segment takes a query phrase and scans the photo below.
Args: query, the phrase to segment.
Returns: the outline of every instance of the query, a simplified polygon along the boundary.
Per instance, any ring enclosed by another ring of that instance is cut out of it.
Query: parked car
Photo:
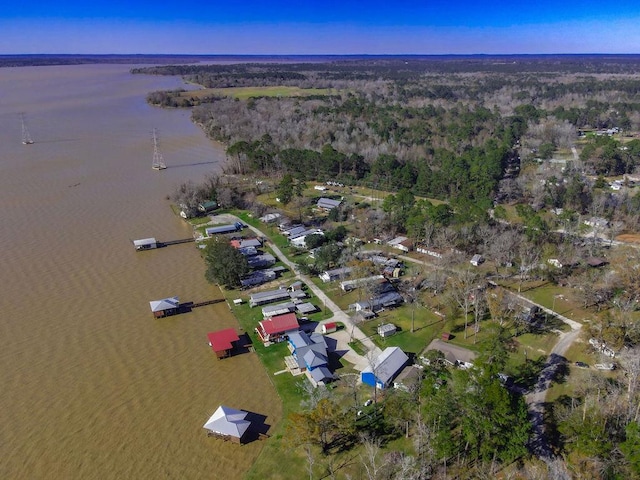
[[[584,362],[580,361],[576,361],[575,364],[577,367],[584,368],[589,368],[589,365]]]

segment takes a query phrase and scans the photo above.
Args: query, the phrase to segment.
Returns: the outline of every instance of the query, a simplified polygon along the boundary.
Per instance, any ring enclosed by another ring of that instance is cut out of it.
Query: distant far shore
[[[192,54],[5,54],[0,56],[0,67],[41,66],[92,64],[149,64],[204,63],[307,63],[364,60],[400,60],[441,61],[461,60],[492,61],[506,60],[513,61],[536,61],[590,59],[595,61],[612,59],[636,62],[640,60],[640,54],[448,54],[440,55],[418,54],[360,54],[338,55],[333,54],[317,55],[302,54],[298,55],[284,55],[216,54],[212,55]]]

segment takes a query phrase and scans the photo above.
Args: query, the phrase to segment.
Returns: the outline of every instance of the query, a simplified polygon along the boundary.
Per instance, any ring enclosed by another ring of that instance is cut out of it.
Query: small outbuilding
[[[485,260],[483,256],[479,254],[475,254],[470,261],[470,263],[474,266],[478,266],[482,264]]]
[[[325,334],[332,333],[337,331],[337,324],[334,322],[330,322],[328,323],[322,324],[321,329],[322,333]]]
[[[378,326],[377,331],[377,332],[380,337],[385,338],[391,336],[395,334],[397,330],[397,328],[394,324],[388,323],[386,324],[382,324]]]

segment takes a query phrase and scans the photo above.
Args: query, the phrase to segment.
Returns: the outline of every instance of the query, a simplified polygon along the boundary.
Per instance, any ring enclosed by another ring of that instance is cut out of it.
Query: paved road
[[[294,272],[296,278],[304,282],[310,289],[323,303],[325,307],[333,313],[333,317],[319,323],[317,330],[319,331],[322,324],[330,322],[340,322],[345,325],[345,329],[328,335],[329,337],[334,339],[337,343],[336,351],[344,358],[355,366],[356,370],[362,370],[370,364],[369,360],[364,356],[357,354],[348,344],[349,342],[356,339],[360,341],[367,350],[376,358],[381,352],[381,351],[360,329],[349,315],[348,315],[317,286],[311,280],[307,275],[301,273],[297,268],[296,264],[290,261],[276,245],[270,242],[269,246],[277,257]],[[224,214],[216,217],[225,223],[227,222],[231,223],[243,220],[229,214]],[[259,236],[268,239],[267,235],[255,227],[248,225],[249,229]]]

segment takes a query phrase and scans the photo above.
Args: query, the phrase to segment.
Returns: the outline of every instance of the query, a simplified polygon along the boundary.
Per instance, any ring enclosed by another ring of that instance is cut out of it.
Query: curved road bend
[[[343,353],[343,358],[353,364],[356,369],[361,371],[369,365],[369,360],[364,356],[358,354],[347,344],[354,339],[359,340],[367,350],[377,357],[382,352],[360,329],[354,321],[317,286],[314,284],[308,276],[303,274],[297,269],[296,264],[290,261],[284,254],[274,243],[270,241],[270,247],[276,256],[294,272],[296,278],[304,282],[311,290],[324,304],[333,314],[333,318],[319,322],[318,329],[323,323],[334,322],[340,322],[344,324],[346,329],[328,335],[337,341],[337,350]],[[232,222],[243,222],[238,217],[228,214],[218,215]],[[255,227],[247,225],[249,229],[261,237],[269,239],[267,235]]]

